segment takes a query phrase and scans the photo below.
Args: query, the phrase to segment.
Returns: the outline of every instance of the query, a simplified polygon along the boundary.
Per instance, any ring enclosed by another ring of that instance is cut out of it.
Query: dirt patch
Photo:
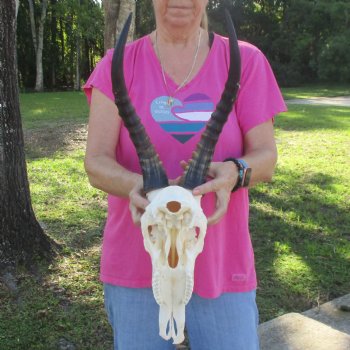
[[[49,157],[58,152],[68,152],[80,149],[84,149],[87,137],[87,124],[61,124],[63,125],[48,126],[44,128],[36,129],[24,130],[24,138],[26,155],[30,158],[34,158]]]

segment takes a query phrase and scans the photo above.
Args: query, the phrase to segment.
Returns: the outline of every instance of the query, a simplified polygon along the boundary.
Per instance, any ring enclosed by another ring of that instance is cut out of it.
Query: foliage
[[[281,85],[290,86],[318,81],[337,82],[350,82],[350,56],[349,52],[350,14],[350,2],[343,0],[282,0],[278,1],[264,0],[257,1],[245,0],[230,1],[226,0],[210,0],[208,6],[209,24],[211,30],[225,34],[223,15],[224,7],[229,10],[234,20],[239,38],[251,42],[266,54]],[[45,31],[44,56],[45,86],[49,88],[68,88],[73,86],[76,64],[77,38],[81,38],[82,80],[86,79],[99,58],[103,55],[103,12],[100,3],[95,0],[50,0]],[[23,89],[33,87],[35,78],[35,58],[30,35],[30,24],[28,18],[28,3],[22,0],[18,16],[18,54],[20,83]],[[145,35],[155,28],[152,0],[136,0],[136,38]],[[37,7],[40,0],[36,0]]]
[[[154,12],[152,6],[152,0],[136,0],[136,10],[135,27],[136,36],[139,37],[146,35],[152,31],[155,27],[155,23]]]
[[[48,7],[47,16],[45,24],[45,31],[43,56],[44,76],[44,83],[47,88],[72,88],[76,72],[77,58],[77,52],[81,51],[80,58],[80,70],[81,76],[85,81],[103,52],[103,16],[100,3],[94,0],[50,0]],[[17,36],[18,44],[17,49],[19,73],[19,82],[22,89],[31,89],[35,83],[35,55],[32,42],[29,17],[28,1],[21,1],[17,21]],[[34,2],[36,12],[39,10],[40,1]]]
[[[349,59],[350,55],[350,44],[349,40],[350,34],[350,29],[345,32],[345,33],[330,37],[326,42],[319,54],[319,58],[318,73],[320,79],[329,81],[334,80],[341,82],[350,82],[350,63]]]
[[[350,24],[350,5],[349,1],[327,0],[299,0],[271,1],[267,0],[259,1],[242,1],[235,1],[233,6],[230,1],[211,1],[209,9],[210,21],[214,30],[223,31],[222,16],[223,9],[229,3],[230,12],[235,21],[239,38],[249,41],[261,49],[268,57],[280,84],[287,86],[323,80],[334,82],[350,82],[348,72],[344,75],[344,67],[350,67],[349,45],[348,41]]]

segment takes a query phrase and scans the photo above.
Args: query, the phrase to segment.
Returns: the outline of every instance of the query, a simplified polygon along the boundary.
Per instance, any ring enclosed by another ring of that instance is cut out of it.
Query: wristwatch
[[[248,165],[243,159],[229,158],[228,158],[223,161],[231,161],[237,166],[238,172],[238,176],[237,181],[235,185],[232,190],[232,192],[236,191],[239,188],[244,187],[248,187],[250,181],[252,170]]]

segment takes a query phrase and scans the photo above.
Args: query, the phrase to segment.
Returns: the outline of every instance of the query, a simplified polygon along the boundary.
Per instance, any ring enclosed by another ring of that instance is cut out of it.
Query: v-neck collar
[[[180,93],[188,89],[205,75],[205,71],[207,70],[211,63],[212,59],[217,43],[217,36],[214,32],[214,39],[207,56],[204,61],[201,67],[194,77],[183,87],[177,92]],[[157,56],[151,40],[151,34],[149,34],[146,39],[147,39],[147,43],[149,47],[149,50],[157,68],[162,75],[162,70],[160,62]],[[166,71],[163,72],[167,81],[168,86],[174,91],[178,88],[179,84],[178,84],[168,75]]]

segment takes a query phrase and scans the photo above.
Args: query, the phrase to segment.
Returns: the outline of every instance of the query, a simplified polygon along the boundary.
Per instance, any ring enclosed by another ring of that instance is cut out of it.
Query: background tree
[[[29,265],[38,258],[50,257],[53,252],[51,241],[44,233],[36,219],[32,208],[24,153],[23,136],[20,113],[17,83],[16,46],[16,5],[17,1],[0,0],[0,39],[1,43],[0,50],[0,199],[0,215],[1,219],[0,230],[0,269],[14,265],[18,262]]]
[[[40,5],[40,15],[38,19],[37,18],[38,25],[36,26],[35,10],[33,0],[28,0],[29,6],[29,11],[33,44],[35,52],[36,58],[36,78],[35,91],[39,92],[43,91],[44,87],[43,70],[43,64],[42,60],[43,52],[44,30],[44,26],[46,17],[47,5],[47,0],[41,0]]]
[[[105,52],[109,49],[114,47],[118,36],[122,28],[124,23],[130,12],[134,14],[130,28],[129,35],[129,40],[132,40],[134,36],[135,18],[135,0],[103,0],[103,4],[105,20],[104,39],[104,48]]]
[[[46,89],[68,89],[79,88],[82,81],[86,80],[92,69],[103,54],[103,11],[100,3],[95,0],[47,0],[47,13],[44,27],[43,48],[42,56],[44,85]],[[22,91],[30,90],[35,87],[36,73],[34,47],[29,33],[31,33],[29,1],[21,1],[18,14],[17,29],[17,48],[19,67],[19,83]],[[35,11],[39,11],[39,2],[33,2]]]

